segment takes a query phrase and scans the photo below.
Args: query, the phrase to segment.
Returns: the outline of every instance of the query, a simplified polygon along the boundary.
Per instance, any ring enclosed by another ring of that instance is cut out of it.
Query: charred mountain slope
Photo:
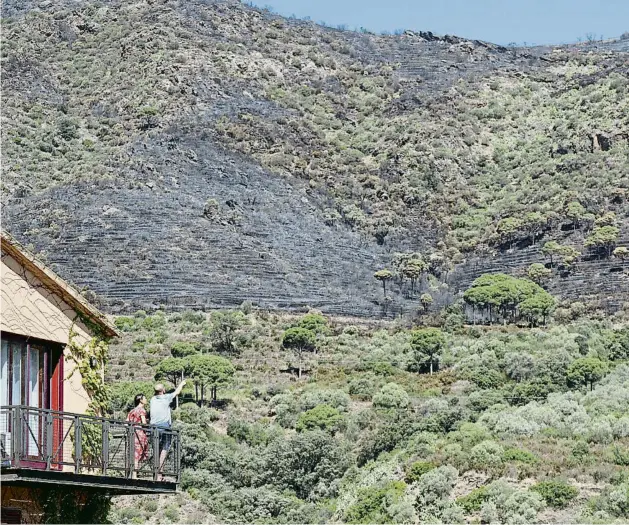
[[[568,272],[557,272],[550,284],[553,292],[571,297],[585,293],[619,308],[629,283],[612,259],[589,256],[582,243],[594,220],[573,227],[566,206],[576,200],[592,218],[614,212],[620,232],[618,243],[627,242],[628,120],[627,44],[623,40],[580,47],[518,49],[428,33],[381,36],[335,30],[271,15],[233,1],[189,2],[5,2],[2,9],[5,38],[2,61],[3,119],[3,225],[24,242],[42,250],[64,276],[97,292],[113,310],[159,306],[233,306],[245,300],[278,308],[318,307],[328,312],[366,316],[414,308],[418,299],[393,291],[393,307],[385,304],[372,272],[389,264],[394,252],[419,252],[436,262],[432,271],[450,286],[431,285],[437,304],[447,300],[479,272],[498,269],[519,272],[542,257],[523,223],[506,237],[499,221],[538,212],[544,220],[536,241],[556,239],[579,248],[583,260]]]

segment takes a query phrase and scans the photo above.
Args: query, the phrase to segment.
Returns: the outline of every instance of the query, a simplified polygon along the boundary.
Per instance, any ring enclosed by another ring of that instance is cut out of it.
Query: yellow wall
[[[76,341],[80,344],[87,342],[91,336],[90,331],[79,319],[74,309],[57,295],[52,292],[31,272],[27,270],[9,255],[3,253],[0,269],[0,330],[20,335],[34,337],[67,345],[71,328],[76,332]],[[71,378],[64,380],[64,403],[63,410],[67,412],[85,413],[90,399],[82,386],[80,373],[76,370]],[[75,365],[68,357],[69,350],[65,349],[64,375],[68,378]]]

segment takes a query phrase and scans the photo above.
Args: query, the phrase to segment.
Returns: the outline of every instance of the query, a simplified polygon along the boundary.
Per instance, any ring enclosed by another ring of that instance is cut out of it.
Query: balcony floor
[[[61,472],[22,468],[10,468],[2,467],[0,477],[0,482],[3,486],[42,487],[49,484],[66,485],[91,489],[101,489],[112,495],[157,494],[168,494],[177,492],[177,483],[169,481],[158,482],[145,479],[130,479],[119,477],[103,476],[88,474],[76,474],[69,472]]]

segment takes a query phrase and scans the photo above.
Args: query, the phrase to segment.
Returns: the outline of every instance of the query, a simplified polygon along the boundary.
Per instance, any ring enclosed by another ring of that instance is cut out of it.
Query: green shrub
[[[145,317],[142,321],[142,327],[146,329],[151,331],[155,331],[165,326],[167,322],[165,316],[161,311],[156,313]]]
[[[349,394],[360,400],[371,400],[376,386],[374,377],[369,375],[365,375],[355,378],[350,381],[348,390]]]
[[[158,508],[158,504],[155,500],[149,499],[144,504],[144,508],[147,512],[151,513],[155,513],[156,512]]]
[[[394,375],[396,370],[394,366],[390,363],[385,361],[374,361],[365,364],[365,369],[370,371],[379,376],[389,376]]]
[[[557,389],[557,385],[553,383],[549,377],[545,376],[539,376],[530,381],[519,383],[514,386],[511,393],[510,404],[517,406],[525,405],[532,401],[544,399],[551,393]]]
[[[536,492],[517,489],[511,486],[502,480],[499,480],[487,486],[487,500],[481,506],[481,523],[502,523],[513,524],[532,523],[536,522],[537,513],[543,508],[544,504],[542,496]]]
[[[512,461],[524,463],[529,464],[534,464],[538,463],[539,459],[535,455],[530,452],[523,450],[515,448],[507,448],[504,452],[502,457],[504,461]]]
[[[170,351],[173,357],[183,358],[200,353],[197,343],[183,341],[174,342],[171,346]]]
[[[179,518],[179,509],[173,503],[172,505],[168,505],[164,510],[164,516],[169,520],[174,523],[178,522]]]
[[[391,517],[387,510],[400,499],[404,492],[406,486],[403,482],[397,481],[392,481],[383,486],[377,487],[371,487],[359,489],[356,501],[353,505],[348,508],[344,516],[344,522],[352,524],[382,524],[391,523]]]
[[[299,433],[283,440],[274,440],[263,452],[261,472],[265,483],[272,484],[282,489],[294,491],[297,496],[303,499],[334,496],[339,486],[332,482],[341,478],[352,462],[349,452],[336,438],[323,431],[316,430],[309,432]]]
[[[379,393],[373,396],[373,405],[377,407],[386,408],[403,408],[409,405],[409,397],[405,390],[399,385],[395,383],[388,383],[383,386]]]
[[[436,465],[430,462],[420,461],[416,461],[409,466],[406,471],[406,479],[407,483],[413,483],[419,480],[420,477],[430,471],[437,467]]]
[[[59,120],[58,127],[59,135],[65,140],[71,140],[79,137],[78,129],[78,125],[73,121],[67,118]]]
[[[299,406],[302,411],[309,410],[320,405],[328,405],[342,412],[347,411],[351,400],[348,394],[344,390],[326,389],[315,389],[304,392],[299,399]]]
[[[122,332],[130,332],[138,330],[138,325],[136,323],[136,319],[133,317],[120,316],[115,319],[114,323],[117,328]]]
[[[499,467],[502,463],[503,450],[502,446],[495,442],[491,441],[483,441],[471,449],[469,459],[473,467],[481,470]]]
[[[421,522],[436,522],[434,521],[449,523],[460,522],[462,518],[462,509],[451,500],[450,496],[458,476],[458,471],[454,468],[450,466],[443,466],[434,469],[421,476],[417,484],[417,497],[415,503],[416,508]]]
[[[562,508],[567,506],[569,502],[575,498],[578,494],[578,489],[561,480],[557,480],[553,481],[544,481],[537,484],[530,488],[541,495],[547,504],[555,508]]]
[[[573,446],[571,452],[572,456],[581,461],[586,458],[587,458],[590,452],[590,447],[586,441],[580,440]]]
[[[283,436],[283,431],[279,426],[266,423],[258,422],[250,423],[231,418],[228,423],[227,434],[240,442],[246,443],[252,446],[268,445],[273,440]]]
[[[490,439],[491,435],[487,428],[485,426],[475,423],[463,423],[457,431],[451,432],[448,435],[448,440],[460,443],[465,449],[471,449],[472,447]]]
[[[213,408],[202,408],[203,412],[209,421],[213,421],[211,422],[218,421],[220,418],[220,412],[217,410]]]
[[[506,382],[506,378],[499,371],[491,369],[487,370],[477,369],[465,374],[464,378],[476,384],[479,388],[487,390],[488,389],[494,389],[498,388]]]
[[[602,499],[604,510],[615,516],[623,518],[629,518],[629,485],[625,482],[605,492]]]
[[[338,410],[328,405],[322,404],[324,405],[319,405],[301,414],[297,420],[296,429],[299,432],[310,430],[319,429],[329,431],[333,431],[337,430],[343,418]]]
[[[181,321],[186,322],[193,324],[200,325],[205,321],[205,314],[200,311],[196,311],[186,310],[181,315]]]
[[[488,500],[487,488],[484,486],[475,489],[471,492],[465,496],[461,497],[456,500],[457,504],[462,507],[465,511],[467,513],[477,512],[481,510],[482,505]]]
[[[141,510],[135,506],[131,506],[129,507],[125,507],[116,511],[116,522],[124,524],[129,523],[143,523],[144,521]]]

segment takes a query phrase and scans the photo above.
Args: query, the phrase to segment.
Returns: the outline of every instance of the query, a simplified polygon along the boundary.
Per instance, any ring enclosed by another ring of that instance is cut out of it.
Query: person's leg
[[[160,451],[159,476],[159,480],[162,481],[164,480],[163,472],[171,444],[171,440],[170,427],[166,427],[160,430]]]
[[[159,476],[159,481],[163,481],[164,476],[163,475],[163,471],[167,455],[168,455],[168,450],[162,449],[160,453],[160,457]]]

